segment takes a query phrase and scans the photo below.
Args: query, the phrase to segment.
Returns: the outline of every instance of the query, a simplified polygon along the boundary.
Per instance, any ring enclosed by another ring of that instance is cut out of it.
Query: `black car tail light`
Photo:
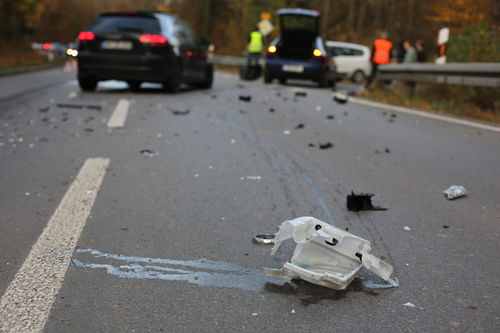
[[[145,44],[149,44],[152,46],[163,46],[167,45],[168,41],[167,38],[161,35],[155,34],[144,34],[140,36],[139,40],[140,42]]]
[[[83,31],[79,33],[78,38],[78,39],[80,42],[94,40],[95,38],[95,34],[93,32],[89,31]]]

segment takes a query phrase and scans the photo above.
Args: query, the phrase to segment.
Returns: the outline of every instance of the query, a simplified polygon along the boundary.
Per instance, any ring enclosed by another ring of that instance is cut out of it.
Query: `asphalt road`
[[[164,93],[152,84],[132,93],[120,82],[104,82],[95,93],[81,93],[71,72],[66,74],[59,69],[0,78],[0,295],[4,295],[9,285],[18,278],[23,262],[36,253],[42,231],[67,207],[60,223],[71,226],[77,208],[63,204],[86,160],[97,157],[108,159],[101,185],[86,192],[96,199],[81,201],[91,212],[83,221],[81,234],[68,235],[77,248],[58,243],[49,253],[70,253],[63,265],[41,262],[46,267],[63,267],[56,300],[46,303],[49,313],[44,332],[471,332],[497,332],[500,325],[499,243],[500,223],[500,133],[351,102],[342,105],[334,102],[330,91],[301,83],[264,85],[262,81],[242,82],[234,75],[218,72],[212,90],[186,90],[174,95]],[[263,267],[278,268],[291,257],[295,243],[289,241],[271,258],[269,246],[252,243],[254,234],[274,233],[282,221],[301,216],[312,216],[372,241],[372,252],[394,266],[399,288],[381,288],[375,276],[364,272],[344,291],[337,291],[299,281],[289,284],[263,274]],[[385,211],[348,212],[344,204],[350,191],[375,193],[374,204],[389,208]],[[110,128],[106,125],[120,100],[130,101],[124,128]],[[453,201],[446,200],[441,192],[451,184],[464,185],[471,194]],[[317,145],[330,142],[334,148],[322,150]],[[251,102],[239,101],[240,94],[252,96]],[[33,294],[48,292],[30,284]],[[29,265],[32,277],[36,280],[37,266]],[[295,91],[307,92],[306,97],[295,97]],[[29,316],[18,320],[31,325]]]

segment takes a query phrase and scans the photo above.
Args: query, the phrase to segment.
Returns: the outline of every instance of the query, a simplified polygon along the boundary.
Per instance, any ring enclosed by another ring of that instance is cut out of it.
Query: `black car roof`
[[[320,15],[319,11],[305,9],[299,8],[284,8],[277,11],[278,16],[279,15],[301,15],[315,17],[319,17]]]

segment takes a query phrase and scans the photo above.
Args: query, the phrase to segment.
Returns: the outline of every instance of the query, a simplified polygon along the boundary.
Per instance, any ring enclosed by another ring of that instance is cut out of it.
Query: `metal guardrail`
[[[440,84],[462,85],[484,87],[500,87],[500,63],[450,63],[448,64],[390,64],[379,67],[378,78],[385,79],[399,80],[413,82],[424,82]]]
[[[246,65],[247,61],[245,57],[226,56],[216,55],[210,55],[209,57],[209,61],[215,64],[225,65],[232,66],[239,66]],[[264,56],[262,56],[260,60],[260,64],[264,66]]]

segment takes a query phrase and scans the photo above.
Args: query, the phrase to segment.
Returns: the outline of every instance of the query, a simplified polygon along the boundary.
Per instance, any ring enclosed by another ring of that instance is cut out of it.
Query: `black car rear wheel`
[[[173,72],[166,80],[163,84],[163,87],[165,91],[172,93],[178,92],[180,89],[182,75],[178,70],[177,72]]]
[[[78,77],[78,80],[80,88],[84,91],[93,91],[96,89],[98,82],[99,81],[90,77]]]
[[[214,72],[213,65],[211,64],[209,65],[208,65],[205,71],[205,75],[204,79],[199,85],[200,88],[204,89],[208,89],[212,87],[213,81],[213,70]]]

